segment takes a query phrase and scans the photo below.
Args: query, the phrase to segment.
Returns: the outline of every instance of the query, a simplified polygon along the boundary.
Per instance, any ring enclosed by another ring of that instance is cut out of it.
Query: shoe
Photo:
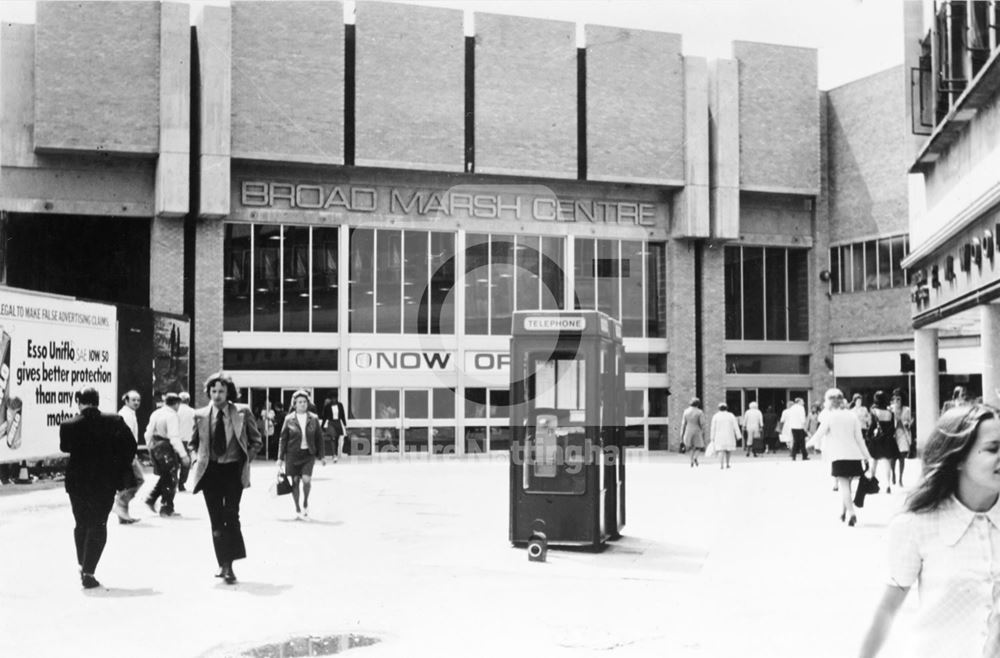
[[[308,508],[303,508],[302,513],[302,519],[308,521],[309,519],[309,515]]]
[[[155,500],[147,498],[144,502],[145,504],[154,514],[157,513],[156,505],[155,504]]]
[[[123,517],[119,516],[119,524],[133,524],[139,521],[139,519],[130,517]]]
[[[238,581],[231,566],[223,568],[223,579],[226,584],[233,584]]]
[[[852,527],[856,525],[857,520],[856,516],[852,514],[849,519],[848,521],[848,525]]]
[[[810,458],[806,456],[804,456],[802,460],[804,461],[808,461]]]
[[[91,589],[96,588],[101,586],[100,582],[96,580],[93,575],[89,574],[81,574],[81,583],[84,589]]]
[[[887,484],[885,492],[886,494],[890,494],[891,492],[891,486],[888,486]]]
[[[162,517],[167,518],[175,516],[181,516],[172,510],[165,510],[161,508],[159,512],[159,516]]]
[[[845,521],[846,517],[846,512],[842,512],[840,516],[840,521],[843,522]]]
[[[183,485],[179,485],[177,490],[180,492],[186,492],[187,490],[185,486]]]

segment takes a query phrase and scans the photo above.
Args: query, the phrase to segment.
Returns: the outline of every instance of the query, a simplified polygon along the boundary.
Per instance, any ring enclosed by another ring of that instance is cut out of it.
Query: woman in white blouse
[[[892,520],[888,528],[889,574],[887,586],[863,643],[860,656],[876,657],[911,586],[917,583],[921,601],[912,632],[908,636],[911,646],[904,655],[934,657],[996,655],[987,649],[989,620],[994,607],[993,588],[1000,574],[1000,410],[983,404],[949,410],[942,416],[924,448],[924,477],[906,501],[906,510]]]
[[[311,488],[311,479],[315,462],[318,458],[325,466],[324,443],[318,416],[309,410],[310,396],[305,390],[297,390],[292,397],[293,411],[286,416],[280,434],[278,456],[279,471],[292,478],[292,495],[298,519],[308,520],[309,516],[308,507]],[[299,493],[300,481],[302,488],[302,504],[300,508]]]
[[[710,426],[710,438],[715,450],[719,454],[720,468],[730,468],[730,452],[736,449],[737,440],[741,437],[741,431],[736,417],[729,411],[725,403],[719,403],[717,412],[713,415]]]

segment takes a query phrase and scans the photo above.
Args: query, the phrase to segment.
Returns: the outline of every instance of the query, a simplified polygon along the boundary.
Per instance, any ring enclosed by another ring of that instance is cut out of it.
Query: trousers
[[[240,504],[243,491],[242,476],[243,462],[222,463],[210,462],[199,484],[203,493],[211,525],[214,550],[219,566],[246,557],[246,550],[240,522]]]
[[[94,574],[106,544],[107,536],[106,523],[115,499],[114,492],[109,491],[105,493],[69,494],[71,506],[75,521],[74,538],[78,562],[83,573]]]
[[[154,468],[154,473],[160,477],[149,495],[148,500],[155,502],[158,498],[162,499],[160,513],[169,513],[174,511],[174,499],[176,491],[176,481],[179,459],[175,451],[169,442],[161,441],[152,447],[151,452]]]

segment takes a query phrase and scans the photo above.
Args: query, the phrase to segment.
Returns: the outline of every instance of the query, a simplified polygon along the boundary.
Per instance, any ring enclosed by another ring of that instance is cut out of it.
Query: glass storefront
[[[595,307],[623,321],[626,338],[642,339],[641,350],[626,354],[628,377],[637,377],[628,393],[626,442],[631,447],[667,448],[667,355],[648,340],[665,338],[665,243],[504,233],[231,222],[224,226],[224,367],[250,388],[248,402],[257,414],[267,415],[269,452],[273,453],[290,392],[300,387],[316,392],[318,405],[338,389],[350,419],[351,451],[355,454],[391,453],[468,454],[508,451],[510,443],[507,344],[513,311]],[[347,323],[337,321],[346,308]],[[277,340],[271,332],[288,335]]]

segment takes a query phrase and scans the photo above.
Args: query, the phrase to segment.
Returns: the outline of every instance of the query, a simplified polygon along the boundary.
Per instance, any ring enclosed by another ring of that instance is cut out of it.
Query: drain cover
[[[293,658],[311,656],[325,656],[337,654],[356,648],[370,646],[379,642],[379,638],[355,634],[341,634],[341,635],[293,637],[283,642],[268,644],[243,650],[238,656],[253,658]]]

